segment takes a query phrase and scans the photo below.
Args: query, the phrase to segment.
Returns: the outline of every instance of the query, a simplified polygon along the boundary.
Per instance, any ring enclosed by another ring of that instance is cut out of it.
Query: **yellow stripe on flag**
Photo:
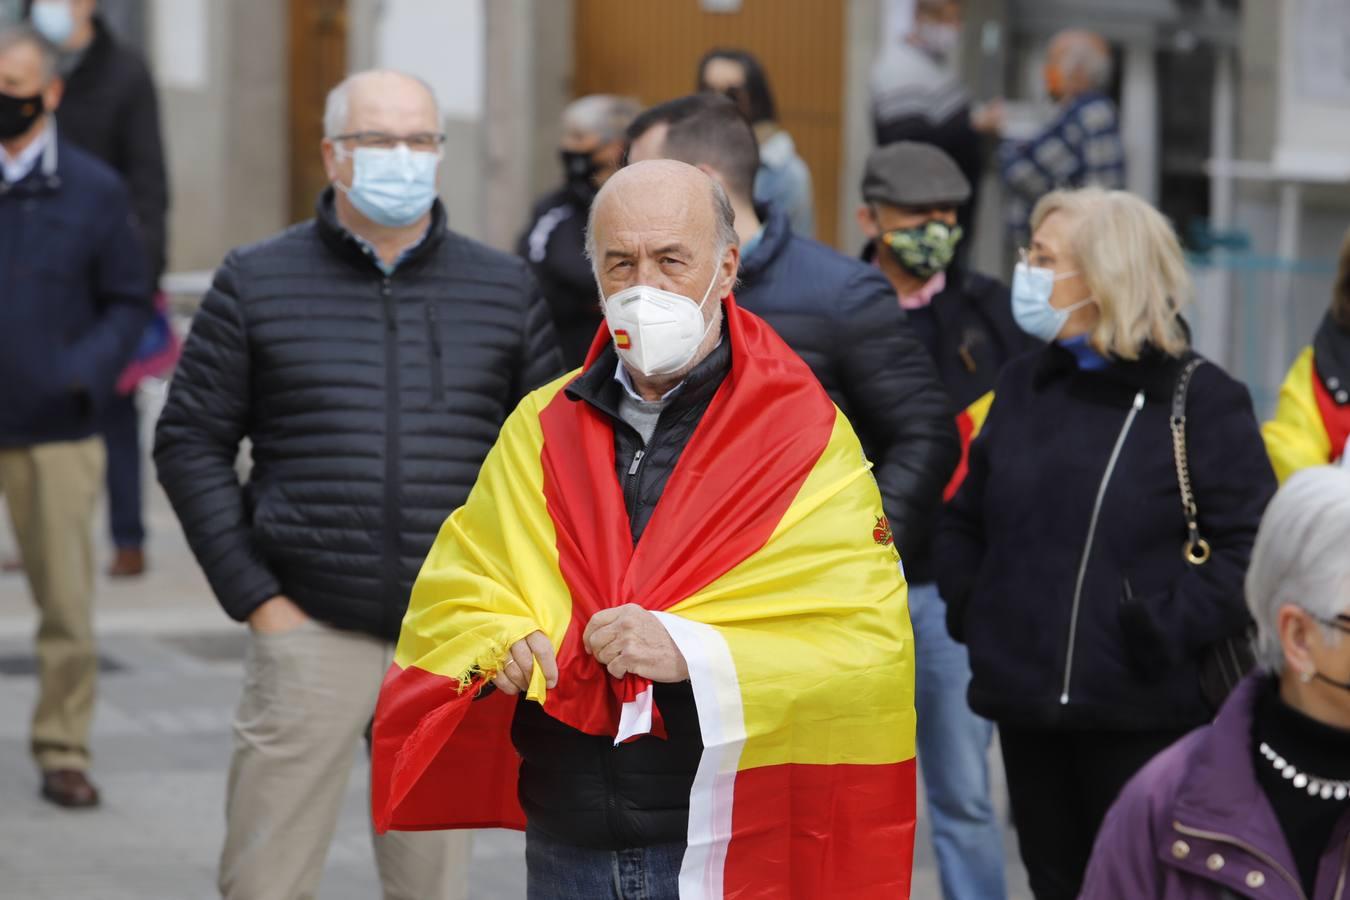
[[[544,500],[541,455],[543,439],[539,415],[571,378],[570,374],[528,395],[503,426],[501,436],[487,458],[466,504],[447,518],[416,581],[394,660],[401,668],[415,667],[464,682],[472,671],[493,672],[511,644],[541,629],[557,648],[570,624],[571,594],[559,570],[555,530]],[[543,703],[544,685],[542,670],[536,666],[529,696]]]
[[[1263,439],[1278,480],[1282,483],[1299,470],[1331,462],[1333,447],[1316,400],[1313,379],[1318,377],[1314,369],[1314,350],[1308,346],[1297,358],[1281,387],[1274,418],[1262,426]]]
[[[840,414],[827,447],[768,543],[755,555],[668,612],[716,627],[730,649],[739,680],[746,738],[738,769],[782,764],[889,764],[914,757],[913,641],[906,604],[906,588],[893,544],[878,543],[873,531],[881,511],[879,493],[852,428]]]
[[[987,418],[994,399],[994,394],[992,390],[987,392],[970,404],[965,411],[970,418],[972,429],[970,435],[971,440],[978,435]]]

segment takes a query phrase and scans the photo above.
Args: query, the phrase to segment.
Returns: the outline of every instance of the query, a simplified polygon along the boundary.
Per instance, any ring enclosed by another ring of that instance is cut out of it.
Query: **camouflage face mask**
[[[937,220],[931,220],[913,228],[889,231],[882,235],[882,240],[903,268],[918,278],[928,279],[949,266],[954,256],[955,250],[964,234],[961,226],[949,226]]]

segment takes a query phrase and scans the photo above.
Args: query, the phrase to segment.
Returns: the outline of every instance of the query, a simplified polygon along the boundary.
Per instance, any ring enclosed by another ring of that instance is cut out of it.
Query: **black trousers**
[[[1122,787],[1155,755],[1187,732],[1183,731],[1069,731],[1020,729],[999,721],[998,729],[1020,852],[1035,900],[1075,900],[1079,893],[1098,829]]]

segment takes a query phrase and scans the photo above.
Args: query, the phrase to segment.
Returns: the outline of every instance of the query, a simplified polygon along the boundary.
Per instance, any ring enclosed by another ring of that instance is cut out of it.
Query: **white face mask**
[[[700,302],[696,303],[684,295],[641,284],[621,290],[604,300],[605,317],[618,354],[624,362],[647,377],[673,374],[687,366],[708,334],[716,318],[705,323],[701,310],[720,274],[719,265]]]

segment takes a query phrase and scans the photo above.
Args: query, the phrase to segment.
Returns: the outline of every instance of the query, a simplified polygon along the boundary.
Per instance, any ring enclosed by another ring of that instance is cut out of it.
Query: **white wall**
[[[232,247],[265,238],[287,222],[286,7],[275,0],[233,0],[228,4],[203,0],[156,0],[147,4],[147,56],[160,92],[160,113],[170,177],[169,270],[213,269]]]
[[[447,140],[440,172],[440,193],[452,229],[475,238],[484,238],[483,142],[485,42],[485,0],[381,0],[372,6],[362,26],[369,25],[369,47],[359,45],[356,23],[350,31],[352,68],[389,67],[421,77],[431,85],[438,99]]]
[[[1322,169],[1350,174],[1350,60],[1345,59],[1344,48],[1350,40],[1350,4],[1343,0],[1284,0],[1281,27],[1280,82],[1275,155],[1276,162],[1280,167]]]
[[[423,78],[434,88],[444,116],[457,119],[479,119],[483,111],[484,13],[481,0],[385,0],[379,7],[375,40],[376,64],[396,68]]]

